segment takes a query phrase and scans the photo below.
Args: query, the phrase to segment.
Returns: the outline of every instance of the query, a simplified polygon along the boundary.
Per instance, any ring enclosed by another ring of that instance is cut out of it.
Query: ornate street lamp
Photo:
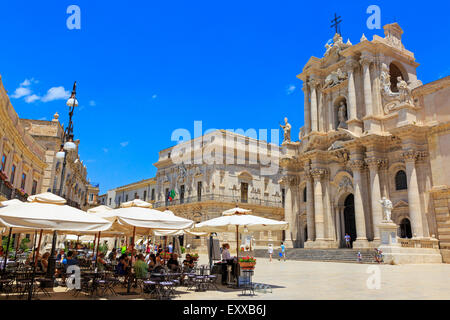
[[[67,161],[67,153],[76,149],[76,145],[73,141],[74,136],[73,133],[73,125],[72,118],[74,110],[78,105],[78,102],[76,98],[76,80],[74,83],[72,92],[70,97],[65,104],[69,107],[69,123],[64,132],[62,139],[60,151],[56,153],[56,158],[59,160],[63,160],[60,183],[59,196],[62,196],[63,192],[65,173],[65,169]],[[56,265],[56,254],[55,250],[57,237],[57,233],[55,230],[53,233],[52,246],[50,256],[48,260],[47,278],[52,280],[51,286],[53,287],[54,277]]]

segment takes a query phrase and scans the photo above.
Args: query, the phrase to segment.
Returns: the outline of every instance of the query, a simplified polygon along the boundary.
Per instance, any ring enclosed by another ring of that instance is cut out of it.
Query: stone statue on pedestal
[[[392,222],[391,217],[391,211],[393,208],[392,202],[388,199],[385,197],[383,197],[380,201],[381,204],[383,208],[383,219],[386,221]]]
[[[346,124],[347,118],[347,110],[346,105],[344,101],[341,101],[339,106],[338,113],[338,119],[339,121],[338,128],[347,128],[347,122]]]
[[[283,143],[287,142],[291,142],[290,134],[291,128],[291,126],[288,122],[288,118],[286,116],[284,120],[285,121],[285,125],[280,125],[280,126],[284,131],[284,138]]]

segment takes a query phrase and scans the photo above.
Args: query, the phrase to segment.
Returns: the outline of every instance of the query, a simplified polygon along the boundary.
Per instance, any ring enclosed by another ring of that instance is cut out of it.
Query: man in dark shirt
[[[170,258],[167,263],[167,267],[171,270],[175,271],[176,270],[180,267],[179,266],[177,254],[172,254]]]

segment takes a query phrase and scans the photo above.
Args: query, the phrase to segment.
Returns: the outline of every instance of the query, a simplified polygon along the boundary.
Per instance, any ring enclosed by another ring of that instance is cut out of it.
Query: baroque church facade
[[[290,229],[284,237],[288,246],[310,248],[337,248],[345,246],[344,236],[349,233],[354,248],[372,248],[380,245],[380,230],[378,226],[384,218],[380,200],[384,197],[393,202],[392,219],[398,226],[398,237],[403,238],[402,245],[435,248],[439,245],[442,252],[450,248],[450,161],[450,76],[424,85],[418,78],[416,72],[418,65],[412,52],[407,50],[402,43],[403,31],[397,23],[384,26],[385,37],[375,35],[370,42],[364,35],[358,44],[345,43],[340,35],[336,33],[333,45],[328,45],[323,58],[311,57],[298,77],[303,83],[305,125],[300,129],[299,141],[293,142],[285,140],[282,145],[281,165],[283,169],[282,185],[286,191],[285,219],[290,223]]]

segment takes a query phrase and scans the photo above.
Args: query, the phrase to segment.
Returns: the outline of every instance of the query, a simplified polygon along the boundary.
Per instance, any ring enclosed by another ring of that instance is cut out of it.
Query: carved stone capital
[[[387,166],[387,161],[388,160],[372,157],[365,159],[365,162],[369,168],[369,169],[373,170],[373,169],[377,170]]]
[[[327,174],[327,170],[322,168],[314,168],[310,170],[310,172],[311,176],[315,179],[314,180],[318,181]]]
[[[417,151],[413,150],[408,150],[402,153],[402,157],[403,157],[405,162],[414,162],[418,159],[419,153]]]
[[[359,171],[363,170],[365,166],[365,162],[362,160],[352,160],[348,162],[349,167],[354,171]]]
[[[320,81],[316,79],[310,79],[307,85],[312,89],[316,89],[317,87],[320,83]]]
[[[362,55],[359,61],[360,63],[363,67],[369,66],[374,60],[373,57],[365,55],[363,57]]]
[[[348,74],[352,73],[357,66],[358,66],[358,62],[352,57],[347,59],[345,64],[345,68]]]

